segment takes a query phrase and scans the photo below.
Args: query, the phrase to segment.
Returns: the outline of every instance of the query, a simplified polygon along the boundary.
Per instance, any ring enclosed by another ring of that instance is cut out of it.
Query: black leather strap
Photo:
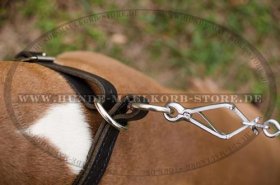
[[[100,126],[94,138],[95,144],[91,148],[88,157],[87,162],[83,170],[80,174],[76,179],[73,185],[97,185],[101,179],[101,178],[105,171],[109,161],[114,145],[120,131],[116,129],[108,124],[104,120]],[[134,101],[133,97],[126,96],[124,100],[116,104],[109,112],[110,115],[121,124],[126,125],[128,121],[136,120],[141,119],[146,116],[147,112],[146,111],[134,110],[130,114],[126,114],[129,102]],[[141,102],[146,102],[145,98],[142,98]]]
[[[126,125],[128,121],[137,120],[143,118],[147,113],[147,111],[135,110],[127,114],[129,102],[136,100],[131,96],[126,96],[120,102],[116,102],[117,92],[113,85],[106,80],[96,75],[83,71],[69,67],[56,64],[51,57],[42,57],[41,53],[29,52],[23,51],[16,56],[17,59],[27,59],[21,61],[31,62],[35,62],[58,72],[65,77],[71,86],[83,101],[86,107],[93,111],[97,111],[93,103],[90,99],[87,99],[85,95],[93,95],[97,96],[89,85],[89,81],[94,87],[94,89],[98,89],[99,91],[104,97],[103,107],[108,110],[110,115],[121,124]],[[74,182],[74,185],[97,185],[101,179],[105,171],[112,153],[114,145],[120,131],[104,121],[100,125],[95,136],[90,150],[88,154],[87,161],[83,169]],[[147,100],[141,97],[137,97],[138,102],[147,102]]]
[[[65,77],[71,86],[79,96],[84,103],[86,107],[91,109],[95,109],[92,100],[86,95],[94,95],[100,99],[105,101],[102,102],[104,108],[108,110],[115,104],[116,99],[117,95],[117,91],[113,85],[109,82],[103,78],[93,74],[70,67],[61,65],[54,63],[54,57],[46,57],[41,55],[41,53],[35,52],[24,51],[17,54],[16,59],[20,59],[27,62],[39,64],[49,68],[58,72]],[[100,92],[97,94],[93,92],[88,83],[89,81],[94,89]],[[34,57],[34,59],[31,58]]]

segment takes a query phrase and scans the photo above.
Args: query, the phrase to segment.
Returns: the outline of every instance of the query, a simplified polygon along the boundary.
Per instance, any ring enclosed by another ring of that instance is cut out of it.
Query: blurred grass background
[[[145,72],[165,85],[180,88],[188,88],[186,81],[190,82],[192,78],[212,78],[220,87],[239,92],[245,92],[264,93],[265,87],[258,82],[259,78],[249,67],[238,66],[232,62],[238,60],[246,60],[241,58],[234,48],[226,44],[222,44],[214,39],[205,40],[205,30],[197,28],[192,34],[188,34],[189,29],[183,24],[169,21],[159,17],[152,17],[146,16],[144,21],[148,22],[150,26],[143,26],[142,20],[124,18],[120,20],[123,26],[102,25],[93,29],[90,25],[85,25],[79,34],[71,33],[65,37],[58,37],[49,41],[45,47],[48,53],[54,55],[71,50],[88,50],[100,52],[115,58],[140,70]],[[225,26],[236,33],[242,36],[261,52],[268,62],[276,77],[278,85],[280,78],[277,72],[280,68],[280,23],[280,0],[227,0],[215,1],[203,0],[199,1],[191,0],[177,0],[173,1],[161,0],[138,0],[134,1],[122,0],[111,1],[91,0],[82,0],[78,1],[70,0],[1,0],[0,19],[0,58],[9,59],[28,44],[42,34],[56,27],[61,24],[85,15],[103,12],[110,10],[138,8],[159,9],[164,9],[178,11],[203,18]],[[278,97],[277,108],[273,117],[280,118],[280,101]],[[171,38],[178,36],[177,41]],[[122,30],[125,26],[128,30]],[[182,34],[185,30],[186,34]],[[221,77],[228,76],[228,78]]]

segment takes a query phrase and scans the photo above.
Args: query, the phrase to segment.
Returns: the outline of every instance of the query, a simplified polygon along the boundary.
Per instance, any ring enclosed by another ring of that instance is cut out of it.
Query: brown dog
[[[250,129],[246,132],[229,140],[221,140],[192,125],[181,122],[175,125],[168,124],[161,114],[150,112],[147,117],[139,121],[130,123],[128,131],[121,132],[116,144],[107,170],[100,184],[128,184],[132,185],[149,184],[171,185],[176,184],[261,184],[279,184],[280,160],[278,156],[280,151],[278,139],[269,139],[261,135],[251,140],[252,131]],[[91,141],[96,131],[96,126],[102,119],[99,114],[91,115],[80,103],[74,104],[56,103],[50,104],[42,103],[22,103],[19,99],[19,95],[28,94],[74,94],[74,92],[62,76],[51,70],[35,64],[21,63],[15,68],[12,62],[0,62],[0,72],[2,77],[0,98],[2,102],[0,112],[1,117],[0,136],[0,184],[71,184],[83,165],[73,165],[74,162],[62,160],[51,154],[56,153],[64,153],[69,160],[70,156],[81,161],[85,159]],[[115,60],[99,54],[87,52],[72,52],[60,55],[57,59],[57,63],[87,71],[98,75],[110,81],[116,88],[120,94],[154,94],[179,93],[170,89],[165,88],[146,76],[126,66]],[[227,111],[220,113],[213,112],[209,115],[213,122],[220,123],[216,127],[231,131],[239,126],[237,118]],[[255,108],[247,104],[239,104],[238,106],[250,120],[260,115]],[[210,88],[205,87],[199,91],[203,93],[210,92]],[[183,104],[187,107],[199,106],[197,104]],[[246,145],[237,151],[242,145]],[[10,71],[16,70],[14,74]]]

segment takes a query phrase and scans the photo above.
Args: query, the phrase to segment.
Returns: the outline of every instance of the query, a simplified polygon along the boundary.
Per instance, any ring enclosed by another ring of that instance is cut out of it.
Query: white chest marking
[[[56,147],[59,151],[67,160],[69,166],[73,173],[78,174],[82,168],[86,159],[89,150],[92,142],[91,135],[91,131],[87,122],[86,123],[86,118],[82,111],[81,106],[77,103],[67,103],[63,104],[57,104],[49,108],[43,117],[38,120],[31,126],[24,131],[29,135],[34,136],[45,139]]]

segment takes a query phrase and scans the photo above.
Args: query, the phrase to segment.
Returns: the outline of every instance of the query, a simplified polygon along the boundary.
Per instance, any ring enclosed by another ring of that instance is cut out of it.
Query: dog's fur
[[[245,147],[228,157],[213,164],[194,170],[178,173],[171,173],[157,176],[149,174],[147,170],[155,170],[186,167],[186,164],[208,158],[219,152],[220,156],[229,149],[227,148],[240,142],[243,135],[224,141],[216,138],[189,124],[181,123],[174,125],[168,124],[160,113],[150,113],[145,119],[130,123],[128,131],[120,133],[107,170],[100,184],[128,184],[132,185],[151,184],[171,185],[176,184],[216,184],[279,184],[280,180],[279,172],[280,168],[279,154],[280,150],[278,139],[267,139],[262,135],[257,137]],[[71,184],[76,175],[70,169],[68,163],[49,154],[58,153],[57,148],[44,138],[37,138],[35,144],[26,139],[19,130],[29,127],[44,114],[51,105],[47,104],[18,104],[18,94],[74,93],[68,83],[58,73],[36,64],[20,63],[12,78],[11,89],[4,87],[11,78],[8,73],[13,63],[9,62],[0,62],[0,70],[1,79],[0,87],[0,96],[1,102],[7,102],[1,104],[0,115],[1,122],[0,129],[0,184]],[[81,69],[99,75],[114,84],[120,94],[153,94],[176,93],[176,91],[163,87],[153,80],[141,73],[124,65],[113,59],[99,54],[88,52],[71,52],[58,56],[57,63]],[[227,111],[220,113],[213,113],[209,116],[216,123],[221,123],[217,126],[228,130],[236,128],[238,120]],[[102,118],[97,114],[93,115],[84,108],[84,113],[90,123],[92,136],[93,137]],[[251,120],[261,114],[252,106],[247,104],[239,104],[238,106]],[[211,91],[211,88],[202,86],[199,92],[204,93]],[[7,99],[7,93],[10,93],[12,105]],[[189,103],[184,105],[190,107],[198,105]],[[13,110],[17,121],[12,117],[11,110]],[[41,149],[48,149],[48,153]],[[251,133],[250,129],[246,134]]]

